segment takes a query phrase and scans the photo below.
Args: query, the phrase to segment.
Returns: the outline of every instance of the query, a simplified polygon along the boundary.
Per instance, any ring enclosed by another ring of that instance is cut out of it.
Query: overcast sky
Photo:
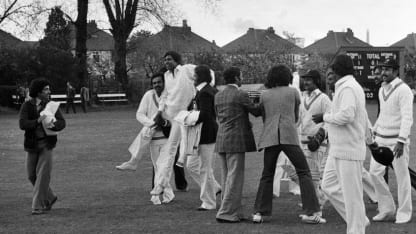
[[[348,28],[352,29],[356,37],[366,42],[366,31],[369,30],[370,36],[370,44],[374,46],[388,46],[402,39],[412,32],[416,32],[416,0],[223,0],[217,1],[215,9],[205,7],[201,0],[173,0],[177,9],[181,11],[176,24],[180,27],[182,18],[187,20],[193,31],[210,41],[215,40],[218,46],[222,46],[246,33],[249,27],[265,29],[271,26],[280,37],[284,30],[295,34],[295,36],[304,38],[306,46],[321,38],[325,37],[329,30],[344,31]],[[89,20],[96,19],[102,28],[109,28],[106,15],[101,0],[90,0]],[[64,4],[66,9],[71,9],[72,15],[76,16],[76,0],[48,0],[48,4]],[[146,28],[156,33],[161,28],[154,25]],[[40,34],[27,37],[21,39],[39,40]],[[13,29],[8,28],[11,33]]]
[[[295,34],[295,36],[305,38],[305,45],[308,45],[321,38],[325,37],[329,30],[344,31],[348,28],[352,29],[356,37],[366,42],[366,32],[368,28],[370,35],[370,44],[374,46],[388,46],[402,39],[412,32],[416,32],[416,0],[223,0],[219,3],[215,14],[203,9],[200,4],[187,0],[181,0],[180,6],[184,16],[194,32],[209,40],[215,40],[218,45],[222,46],[242,35],[251,27],[262,29],[272,26],[279,36],[285,30]]]

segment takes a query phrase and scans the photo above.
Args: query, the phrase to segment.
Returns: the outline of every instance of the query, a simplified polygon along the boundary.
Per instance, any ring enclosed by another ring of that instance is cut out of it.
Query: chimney
[[[214,41],[213,39],[212,44],[216,45],[215,39]]]
[[[188,26],[187,21],[185,18],[183,21],[183,26],[182,24],[183,28],[187,28]]]
[[[333,29],[332,31],[331,29],[329,32],[328,30],[327,37],[328,37],[334,33]]]
[[[268,27],[266,31],[271,34],[274,34],[275,32],[274,28],[272,27]]]
[[[370,44],[370,34],[369,29],[367,29],[366,34],[366,40],[367,44]]]
[[[349,38],[352,38],[354,36],[353,31],[349,28],[347,28],[346,36]]]

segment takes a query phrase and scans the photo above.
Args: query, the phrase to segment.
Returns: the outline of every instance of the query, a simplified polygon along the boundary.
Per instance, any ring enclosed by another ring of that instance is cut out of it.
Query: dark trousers
[[[87,111],[87,102],[85,100],[81,99],[81,106],[84,113],[88,112]]]
[[[303,206],[303,208],[307,215],[311,215],[315,212],[319,211],[320,209],[319,203],[316,194],[309,167],[302,150],[298,145],[277,145],[277,146],[266,147],[264,154],[264,166],[254,207],[255,212],[265,216],[271,216],[272,212],[273,186],[273,182],[277,160],[281,150],[285,153],[295,168],[299,181]]]
[[[179,157],[179,147],[177,153],[175,156],[174,164],[173,168],[175,181],[175,185],[178,190],[184,190],[187,188],[188,184],[186,179],[185,176],[184,168],[176,166],[176,163]],[[153,167],[152,178],[152,190],[154,187],[154,178],[155,174],[154,169]]]
[[[69,113],[69,106],[71,105],[73,112],[73,113],[77,113],[76,112],[74,101],[73,99],[67,99],[66,102],[66,113]]]

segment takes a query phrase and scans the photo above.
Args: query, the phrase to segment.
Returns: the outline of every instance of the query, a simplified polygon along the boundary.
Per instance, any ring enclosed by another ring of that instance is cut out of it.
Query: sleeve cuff
[[[327,122],[329,117],[327,113],[326,112],[323,116],[323,121],[326,122]]]
[[[407,139],[407,138],[399,136],[398,138],[398,142],[406,143]]]

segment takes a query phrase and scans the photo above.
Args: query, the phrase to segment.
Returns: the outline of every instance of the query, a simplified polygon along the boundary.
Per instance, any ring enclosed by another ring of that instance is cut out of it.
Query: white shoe
[[[389,212],[385,213],[380,213],[373,217],[372,220],[375,222],[392,221],[394,220],[394,212]]]
[[[153,195],[150,200],[154,205],[160,205],[161,203],[159,196],[155,195]]]
[[[253,223],[262,223],[264,221],[262,215],[259,213],[254,213],[252,219]]]
[[[325,219],[318,215],[313,215],[309,216],[305,215],[303,216],[302,217],[302,222],[309,224],[324,224],[326,223],[326,219]]]
[[[137,167],[137,165],[132,165],[130,161],[126,162],[125,162],[120,165],[116,166],[116,169],[119,170],[124,171],[128,170],[135,171]]]
[[[403,220],[397,220],[396,218],[395,224],[404,224],[410,222],[411,219]]]

